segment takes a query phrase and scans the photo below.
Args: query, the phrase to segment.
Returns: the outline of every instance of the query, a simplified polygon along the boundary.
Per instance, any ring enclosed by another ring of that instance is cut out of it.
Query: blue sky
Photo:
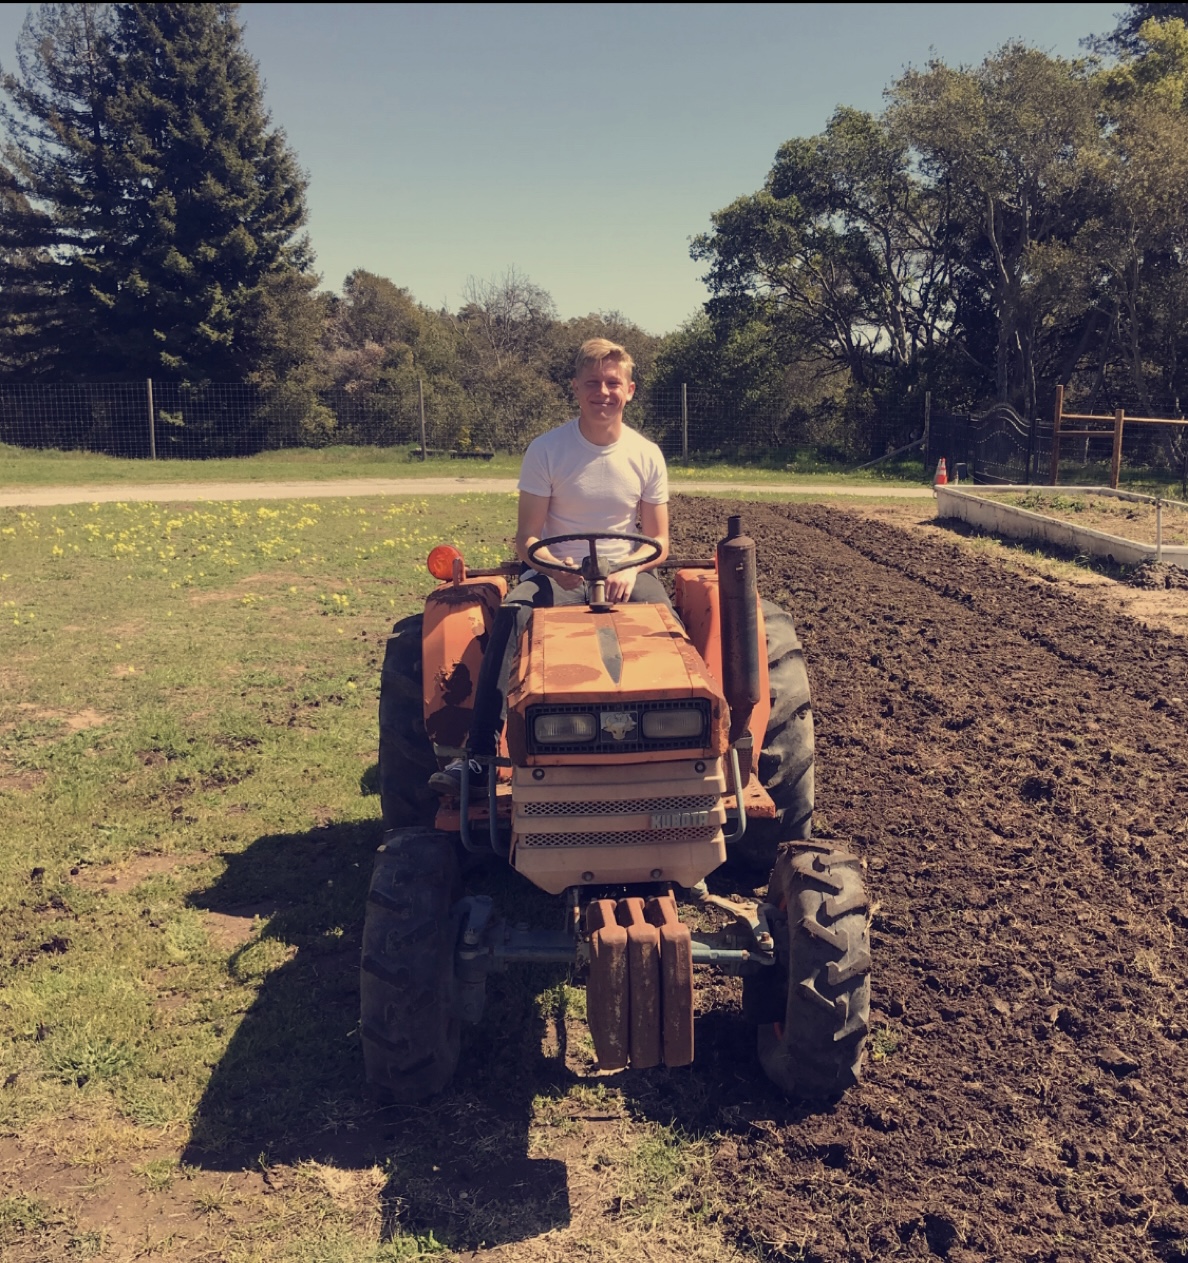
[[[356,266],[387,276],[427,304],[457,308],[467,277],[490,278],[513,266],[551,293],[563,317],[617,309],[655,334],[673,330],[705,300],[700,267],[689,258],[689,239],[708,228],[711,213],[761,185],[779,144],[792,136],[816,134],[839,103],[877,111],[886,85],[906,68],[936,55],[951,64],[972,64],[1016,36],[1055,54],[1077,56],[1081,37],[1111,30],[1123,4],[607,5],[605,18],[594,18],[588,5],[392,5],[242,4],[247,46],[260,64],[268,105],[309,175],[310,230],[325,288],[336,289]],[[27,4],[0,4],[0,64],[9,69]]]

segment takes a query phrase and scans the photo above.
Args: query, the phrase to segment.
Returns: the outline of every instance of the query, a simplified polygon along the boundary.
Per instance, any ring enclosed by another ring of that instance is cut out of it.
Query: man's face
[[[635,385],[622,364],[615,359],[606,359],[599,362],[585,366],[573,383],[582,416],[585,420],[606,423],[620,419],[625,406],[632,398],[635,392]]]

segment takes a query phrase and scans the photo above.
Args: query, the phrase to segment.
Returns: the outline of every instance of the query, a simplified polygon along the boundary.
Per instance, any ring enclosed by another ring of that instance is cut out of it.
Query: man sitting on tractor
[[[497,613],[476,685],[470,740],[472,782],[486,783],[488,759],[495,757],[506,718],[506,692],[516,648],[534,607],[579,604],[585,600],[585,581],[579,573],[543,572],[531,568],[529,551],[540,539],[563,540],[587,547],[581,537],[592,532],[639,533],[655,540],[662,550],[647,563],[616,570],[605,583],[608,602],[671,603],[663,586],[647,569],[666,559],[669,543],[667,470],[660,448],[623,422],[623,410],[635,393],[632,356],[622,347],[602,337],[587,340],[578,351],[573,387],[579,403],[580,416],[534,439],[526,450],[520,474],[516,552],[527,568]],[[602,541],[598,552],[614,564],[655,554],[646,544],[633,550],[627,541]],[[459,794],[464,762],[458,758],[430,778],[429,785],[443,794]],[[574,558],[543,549],[536,552],[540,561],[576,566]]]

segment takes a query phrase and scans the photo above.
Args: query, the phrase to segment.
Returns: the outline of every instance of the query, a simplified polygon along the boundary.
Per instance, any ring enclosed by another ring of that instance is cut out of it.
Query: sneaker
[[[429,787],[436,792],[457,798],[461,795],[462,772],[464,761],[460,758],[448,763],[445,768],[432,774],[428,781]],[[469,779],[471,790],[485,790],[487,785],[487,766],[472,758],[469,762],[470,774]]]

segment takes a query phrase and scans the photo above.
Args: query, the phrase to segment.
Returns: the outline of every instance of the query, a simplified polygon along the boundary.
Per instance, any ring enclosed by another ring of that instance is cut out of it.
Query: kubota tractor
[[[869,906],[858,857],[812,842],[814,724],[803,654],[790,616],[757,593],[755,547],[734,516],[714,558],[669,562],[679,623],[663,605],[607,603],[606,580],[615,568],[596,549],[601,539],[660,545],[641,536],[591,534],[581,567],[588,599],[583,605],[536,609],[520,641],[508,693],[508,722],[501,752],[480,790],[464,770],[459,802],[439,800],[425,782],[440,763],[466,754],[475,679],[496,611],[520,565],[470,572],[454,549],[434,549],[429,568],[440,581],[421,613],[398,622],[387,645],[380,699],[380,780],[385,830],[368,896],[361,962],[361,1030],[368,1081],[388,1100],[414,1103],[446,1087],[459,1061],[461,1026],[481,1019],[487,975],[519,963],[564,962],[587,985],[587,1017],[601,1069],[687,1065],[694,1056],[694,966],[743,975],[744,1015],[758,1027],[758,1058],[769,1077],[791,1097],[829,1097],[858,1081],[869,1020]],[[460,896],[460,860],[469,852],[496,856],[560,902],[555,927],[529,928],[500,919],[489,896]],[[708,894],[704,880],[733,848],[775,860],[764,901],[746,904]],[[678,918],[681,902],[725,909],[734,919],[724,931],[694,932]]]

